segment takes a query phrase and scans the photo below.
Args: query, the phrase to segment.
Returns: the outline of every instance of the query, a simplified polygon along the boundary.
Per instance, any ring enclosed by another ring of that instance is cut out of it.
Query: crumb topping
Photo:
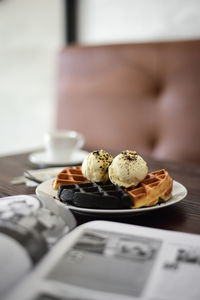
[[[135,151],[126,150],[121,152],[122,156],[122,159],[126,161],[126,160],[129,161],[136,161],[137,159],[137,152]]]
[[[104,162],[109,165],[110,165],[113,159],[113,158],[110,154],[103,150],[96,150],[91,153],[98,159],[98,162]],[[102,168],[102,166],[99,167]]]

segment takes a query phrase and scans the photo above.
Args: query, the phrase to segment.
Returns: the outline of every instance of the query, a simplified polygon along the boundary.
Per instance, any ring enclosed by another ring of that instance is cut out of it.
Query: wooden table
[[[151,227],[200,234],[200,165],[181,164],[179,163],[155,161],[149,158],[147,161],[151,171],[163,168],[167,169],[171,176],[177,181],[185,185],[188,190],[188,194],[186,198],[180,202],[171,206],[142,214],[124,218],[115,218],[109,219],[114,221]],[[9,182],[13,179],[13,177],[22,175],[25,169],[37,168],[28,161],[28,154],[23,154],[21,155],[9,156],[0,158],[0,197],[21,194],[34,194],[35,188],[31,187],[26,187],[24,184],[20,185],[13,185]],[[90,217],[75,215],[78,225],[87,221],[94,220],[94,218]],[[100,220],[105,220],[107,219],[101,216]]]

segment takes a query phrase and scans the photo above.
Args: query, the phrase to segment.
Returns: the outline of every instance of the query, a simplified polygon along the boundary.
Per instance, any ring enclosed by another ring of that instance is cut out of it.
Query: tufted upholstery
[[[141,154],[151,156],[157,159],[200,162],[200,132],[199,128],[200,122],[200,41],[190,41],[186,42],[171,42],[102,46],[72,46],[64,49],[59,56],[58,94],[57,105],[57,129],[73,129],[82,132],[86,138],[86,148],[91,149],[101,148],[115,153],[127,149],[135,149]]]

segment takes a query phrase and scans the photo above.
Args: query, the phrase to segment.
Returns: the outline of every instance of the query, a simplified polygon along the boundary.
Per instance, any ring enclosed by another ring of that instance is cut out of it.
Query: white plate
[[[78,150],[72,154],[68,160],[62,161],[54,161],[49,159],[45,151],[39,152],[35,152],[29,155],[29,159],[33,164],[51,166],[58,166],[75,165],[83,162],[84,158],[88,155],[88,152],[83,150]]]
[[[147,207],[134,209],[94,209],[82,208],[64,204],[58,200],[53,200],[59,202],[59,206],[61,204],[64,208],[68,208],[75,212],[77,212],[82,214],[93,215],[104,214],[102,215],[117,214],[127,214],[125,215],[140,213],[162,208],[168,206],[169,206],[178,202],[185,198],[187,194],[187,190],[183,185],[176,181],[173,181],[173,185],[172,194],[171,198],[167,202],[161,203],[151,207]],[[52,180],[48,180],[39,185],[36,189],[36,193],[40,199],[40,197],[44,199],[44,197],[52,199],[56,199],[54,198],[57,197],[57,191],[52,188]]]

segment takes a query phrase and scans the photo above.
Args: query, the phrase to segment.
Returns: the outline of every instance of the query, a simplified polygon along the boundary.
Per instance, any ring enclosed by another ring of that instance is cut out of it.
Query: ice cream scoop
[[[113,184],[117,185],[121,187],[125,187],[127,188],[133,186],[137,186],[146,176],[148,172],[148,168],[146,163],[144,159],[134,151],[131,151],[127,150],[122,152],[114,158],[109,168],[109,178]]]
[[[82,172],[84,177],[85,177],[92,182],[106,182],[108,179],[108,168],[112,162],[113,158],[110,154],[103,150],[97,150],[88,154],[88,155],[84,160],[82,164]]]

